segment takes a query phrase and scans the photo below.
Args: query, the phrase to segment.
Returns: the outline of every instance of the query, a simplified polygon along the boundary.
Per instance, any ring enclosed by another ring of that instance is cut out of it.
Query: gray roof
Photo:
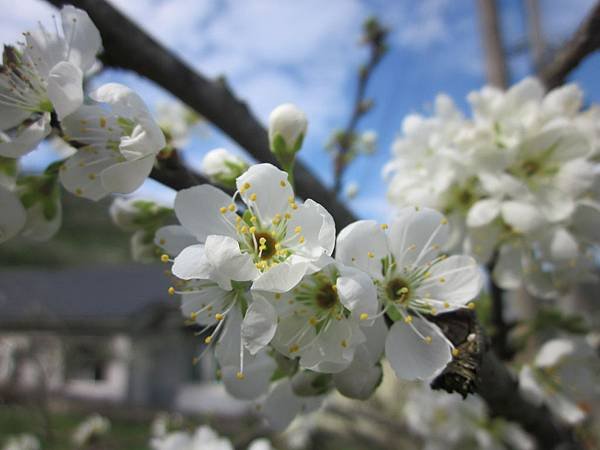
[[[169,279],[164,273],[165,266],[155,265],[130,264],[129,265],[88,267],[57,270],[21,269],[0,269],[0,327],[5,328],[124,328],[139,328],[159,319],[170,311],[177,309],[177,301],[167,295]]]

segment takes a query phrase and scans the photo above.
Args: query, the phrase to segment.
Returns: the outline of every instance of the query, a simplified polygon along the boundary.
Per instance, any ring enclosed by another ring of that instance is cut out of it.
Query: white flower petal
[[[499,216],[500,212],[501,202],[496,198],[490,198],[481,200],[473,204],[468,213],[466,219],[467,226],[472,227],[478,227],[487,225]]]
[[[68,62],[62,61],[52,68],[49,74],[47,89],[48,97],[52,103],[57,114],[59,120],[63,120],[67,116],[76,111],[83,103],[83,74],[80,68]]]
[[[309,207],[316,207],[323,218],[322,226],[319,232],[319,239],[320,245],[324,248],[327,255],[332,255],[335,244],[336,236],[335,221],[329,212],[321,205],[311,199],[307,199],[303,204]]]
[[[270,302],[257,292],[253,292],[252,300],[244,318],[241,331],[243,344],[249,352],[253,355],[268,345],[274,336],[277,328],[277,314]]]
[[[507,201],[502,204],[501,212],[503,220],[515,230],[520,233],[530,233],[536,231],[546,224],[544,217],[534,205],[530,203],[519,201]]]
[[[337,291],[341,302],[344,306],[352,312],[354,316],[358,317],[362,314],[367,314],[372,317],[377,313],[378,309],[377,290],[370,277],[365,273],[357,269],[343,266],[339,268],[340,274],[336,282]]]
[[[414,317],[412,324],[425,337],[431,337],[431,343],[427,342],[415,332],[411,326],[403,321],[397,321],[390,329],[386,340],[385,351],[387,357],[398,378],[405,380],[428,379],[438,375],[452,359],[450,344],[436,325]]]
[[[420,208],[408,207],[400,210],[397,216],[391,224],[388,235],[390,244],[390,248],[396,259],[397,266],[401,268],[407,266],[424,264],[437,256],[442,248],[446,243],[450,233],[448,222],[441,213],[429,208]]]
[[[362,361],[355,358],[352,364],[344,370],[338,373],[333,374],[333,379],[335,386],[340,393],[345,396],[353,399],[366,400],[371,396],[376,388],[379,384],[383,375],[382,370],[380,365],[367,365]]]
[[[103,187],[101,176],[102,171],[118,163],[118,155],[111,152],[101,152],[90,149],[80,149],[63,164],[59,174],[62,185],[70,192],[91,200],[97,201],[110,193]]]
[[[600,222],[600,204],[592,201],[588,201],[586,202],[579,202],[576,207],[573,217],[573,231],[577,235],[596,243],[600,242],[600,228],[598,225]]]
[[[283,214],[288,208],[289,200],[294,198],[294,193],[288,179],[287,173],[278,169],[274,166],[270,164],[265,163],[252,166],[236,180],[237,188],[240,192],[243,201],[249,206],[258,210],[259,217],[263,222],[270,223],[276,214]],[[251,200],[254,196],[255,193],[256,200]],[[246,190],[244,186],[250,186]]]
[[[46,241],[52,238],[59,230],[62,223],[62,204],[59,197],[55,201],[56,212],[53,218],[49,221],[45,216],[42,203],[38,202],[25,211],[27,216],[25,225],[21,231],[21,235],[30,239],[37,241]]]
[[[304,238],[304,242],[295,253],[298,255],[314,260],[318,258],[323,254],[332,249],[332,242],[326,241],[327,248],[323,247],[322,242],[324,239],[323,233],[325,233],[327,239],[331,239],[335,232],[335,229],[323,229],[327,227],[322,212],[323,208],[315,202],[307,202],[300,205],[293,212],[288,222],[287,227],[290,233],[297,228],[301,229],[300,235]]]
[[[261,412],[267,421],[270,427],[275,431],[279,432],[285,430],[296,416],[302,409],[302,402],[300,398],[294,394],[290,381],[286,378],[278,381],[274,384],[265,401],[261,408]]]
[[[179,278],[184,280],[197,279],[202,279],[206,280],[211,278],[212,272],[212,268],[206,257],[205,251],[203,245],[193,245],[186,248],[174,259],[174,263],[172,267],[172,273]]]
[[[450,303],[450,308],[443,309],[445,311],[451,310],[461,306],[472,300],[480,293],[483,283],[483,278],[480,270],[475,260],[471,257],[464,255],[453,255],[432,266],[430,270],[431,275],[422,285],[418,287],[416,295],[422,295],[428,298]]]
[[[85,73],[95,64],[97,55],[101,49],[102,43],[100,33],[86,12],[69,5],[65,5],[61,10],[62,27],[64,32],[64,36],[69,40],[70,49],[69,56],[69,61],[78,66]]]
[[[545,343],[540,349],[536,355],[534,365],[537,367],[552,367],[558,365],[562,359],[574,353],[575,351],[575,346],[572,340],[561,338],[553,339]]]
[[[2,213],[0,216],[0,243],[7,241],[18,234],[25,224],[26,218],[26,212],[17,195],[1,186],[0,187],[0,210]]]
[[[549,221],[556,222],[566,219],[572,214],[575,208],[575,201],[571,195],[557,188],[549,186],[535,193],[535,203],[537,207],[545,216]]]
[[[235,231],[232,226],[228,225],[219,209],[226,207],[232,202],[231,198],[221,190],[210,185],[206,184],[182,190],[177,193],[174,205],[175,212],[179,222],[201,242],[205,241],[208,235],[221,235],[235,237]],[[228,211],[225,215],[233,224],[235,220]]]
[[[493,269],[492,275],[495,282],[498,286],[504,289],[518,289],[521,285],[523,276],[522,259],[522,250],[514,245],[506,244],[500,247],[497,261]]]
[[[113,165],[102,171],[101,176],[102,185],[107,192],[125,194],[130,193],[139,188],[149,175],[152,169],[155,160],[154,155],[150,155],[140,159],[118,163]]]
[[[272,267],[260,275],[255,280],[253,284],[252,289],[281,293],[286,292],[290,290],[299,283],[302,278],[306,273],[309,267],[308,263],[302,262],[294,263],[290,263],[286,261]]]
[[[565,228],[560,227],[553,230],[550,235],[548,244],[549,255],[552,260],[561,262],[573,260],[577,258],[579,254],[579,249],[578,244],[574,236]]]
[[[50,114],[45,114],[34,122],[22,128],[19,128],[14,135],[11,131],[11,135],[5,134],[0,131],[0,156],[14,158],[18,158],[28,153],[36,147],[51,131],[50,124]]]
[[[197,240],[194,236],[190,234],[188,230],[182,226],[174,225],[170,225],[168,226],[162,227],[156,231],[154,241],[155,244],[160,247],[169,255],[176,256],[186,248],[193,245],[197,244]]]
[[[181,294],[181,311],[183,316],[193,320],[200,325],[205,326],[217,323],[215,316],[215,312],[219,312],[224,310],[226,305],[232,301],[233,291],[228,291],[211,282],[202,282],[194,286],[194,291],[189,293],[185,292]]]
[[[244,364],[243,379],[238,379],[237,374],[240,368],[237,366],[225,366],[221,368],[222,378],[223,382],[228,393],[234,397],[239,399],[250,400],[255,399],[266,393],[269,389],[271,377],[277,366],[274,360],[265,353],[267,352],[262,352],[253,357],[248,357]]]
[[[356,267],[369,274],[373,278],[378,279],[382,277],[382,267],[381,260],[389,255],[389,249],[386,235],[375,221],[365,220],[360,220],[349,225],[340,232],[337,239],[336,259],[347,265]]]
[[[228,236],[211,235],[207,237],[205,244],[205,253],[208,260],[218,274],[236,281],[246,281],[255,279],[260,274],[253,262],[252,257],[248,254],[243,254],[240,249],[238,241]]]

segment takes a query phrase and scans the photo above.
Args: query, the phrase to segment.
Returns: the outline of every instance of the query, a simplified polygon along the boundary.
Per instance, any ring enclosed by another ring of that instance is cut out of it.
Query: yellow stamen
[[[207,336],[204,340],[205,344],[210,344],[212,341],[212,336]]]
[[[168,294],[172,296],[175,294],[175,288],[173,287],[169,287],[168,290]]]
[[[370,316],[366,313],[361,313],[359,317],[361,321],[362,320],[367,320],[369,317]]]
[[[252,201],[256,201],[257,197],[257,194],[256,193],[252,193],[249,198]]]
[[[162,254],[160,258],[160,260],[164,263],[170,262],[169,261],[169,255],[165,254]]]
[[[220,207],[219,210],[221,214],[225,214],[227,212],[227,208],[225,207]]]
[[[237,372],[236,374],[236,378],[239,380],[243,380],[245,377],[244,373],[240,372]]]
[[[224,315],[220,313],[216,313],[215,315],[215,319],[218,321],[219,321],[223,320],[224,316]]]

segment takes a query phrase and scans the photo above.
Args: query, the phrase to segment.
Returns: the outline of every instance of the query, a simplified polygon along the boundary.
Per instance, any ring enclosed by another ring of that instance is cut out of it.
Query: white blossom
[[[192,128],[200,122],[200,118],[196,113],[180,102],[164,102],[158,104],[156,112],[157,121],[164,133],[168,144],[177,149],[180,149],[188,143],[189,135]]]
[[[58,24],[54,24],[55,31],[49,31],[40,24],[39,29],[24,33],[26,43],[18,49],[5,46],[3,58],[4,64],[0,73],[0,156],[19,157],[32,150],[50,131],[50,113],[55,112],[60,120],[73,113],[83,102],[83,77],[96,63],[96,54],[101,50],[101,39],[98,31],[86,13],[69,5],[62,8],[61,13],[62,31],[58,32]]]
[[[584,339],[576,339],[558,338],[546,342],[539,351],[532,365],[524,365],[519,374],[519,387],[522,393],[531,401],[536,404],[545,403],[552,412],[569,424],[577,424],[582,422],[587,416],[592,407],[590,403],[600,395],[598,384],[600,373],[600,365],[594,350]]]
[[[336,257],[346,264],[352,265],[369,274],[377,285],[382,311],[394,322],[386,338],[385,353],[398,377],[405,379],[427,379],[440,373],[452,357],[452,345],[436,325],[426,319],[422,314],[433,314],[469,307],[468,303],[478,295],[482,285],[481,275],[474,259],[464,255],[444,256],[439,253],[449,235],[448,222],[440,213],[430,209],[405,208],[401,210],[389,227],[385,225],[379,226],[373,221],[364,220],[353,223],[339,233]]]
[[[41,450],[41,446],[39,441],[34,435],[28,434],[22,434],[15,436],[9,437],[4,446],[2,450]]]
[[[80,447],[90,443],[108,433],[110,429],[110,421],[106,418],[97,414],[95,414],[85,419],[82,423],[80,423],[73,433],[72,439],[75,444]]]
[[[347,185],[345,190],[345,194],[348,199],[353,199],[358,195],[359,191],[359,187],[358,183],[354,182],[352,182]]]
[[[363,330],[371,326],[373,321],[368,318],[375,316],[378,310],[377,292],[370,278],[365,274],[353,268],[331,261],[315,273],[306,275],[291,291],[284,293],[272,293],[253,290],[253,301],[245,318],[246,326],[242,333],[247,347],[253,353],[270,343],[280,353],[290,358],[299,358],[300,367],[318,372],[335,373],[346,369],[353,360],[356,348],[367,340]]]
[[[158,152],[165,147],[165,137],[140,97],[126,86],[110,82],[90,94],[95,103],[83,105],[62,122],[65,138],[70,144],[78,148],[78,152],[63,164],[59,178],[66,189],[80,196],[94,200],[102,198],[111,193],[130,193],[137,189],[149,175]]]
[[[473,113],[471,118],[465,118],[444,95],[436,99],[435,114],[431,117],[411,115],[404,120],[403,133],[394,144],[394,157],[383,170],[390,184],[388,195],[391,201],[400,207],[408,205],[430,206],[443,211],[462,231],[452,240],[486,264],[496,254],[500,255],[492,274],[496,284],[506,289],[515,289],[523,285],[536,296],[555,297],[577,282],[588,279],[593,272],[589,257],[599,243],[598,236],[580,232],[578,215],[584,215],[586,225],[598,219],[600,196],[597,189],[600,170],[592,156],[598,153],[600,132],[593,119],[598,116],[595,107],[581,113],[583,93],[576,85],[566,85],[545,94],[542,85],[534,78],[527,78],[504,92],[488,86],[468,96]]]
[[[201,172],[205,175],[213,182],[228,188],[235,188],[236,179],[244,173],[248,169],[248,165],[244,160],[223,148],[218,148],[208,152],[204,157],[201,164]]]
[[[306,116],[295,104],[287,103],[279,106],[272,111],[269,117],[269,128],[268,130],[271,149],[277,153],[286,154],[294,154],[300,149],[303,140],[306,134],[308,123]]]
[[[175,212],[181,225],[200,242],[183,250],[174,260],[173,274],[184,280],[205,279],[208,272],[221,278],[220,283],[226,289],[231,281],[251,281],[253,288],[275,292],[286,292],[296,285],[305,274],[315,269],[315,264],[321,257],[332,253],[335,240],[335,227],[330,215],[322,206],[311,200],[297,204],[286,173],[269,164],[260,164],[252,167],[237,179],[237,191],[233,199],[221,191],[209,185],[202,185],[177,192],[175,203]],[[238,207],[234,201],[239,195],[248,208],[243,216],[237,214]],[[205,261],[201,266],[198,261]]]

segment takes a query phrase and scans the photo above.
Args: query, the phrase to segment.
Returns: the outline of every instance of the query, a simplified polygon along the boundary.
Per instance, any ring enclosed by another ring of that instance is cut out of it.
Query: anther
[[[471,302],[467,304],[467,308],[472,310],[475,309],[475,304],[472,302]]]
[[[432,342],[432,337],[430,336],[426,336],[425,335],[424,340],[427,344],[431,344]]]
[[[384,223],[385,224],[381,224],[380,226],[382,230],[386,230],[388,229],[388,225]]]
[[[169,255],[166,254],[162,254],[160,258],[161,262],[165,263],[169,262],[170,258],[169,259]]]
[[[412,323],[413,319],[414,318],[410,315],[408,315],[404,317],[404,322],[408,324]]]
[[[252,193],[249,198],[252,201],[256,201],[257,197],[257,194],[256,193]]]
[[[227,208],[225,207],[220,207],[219,210],[221,214],[225,214],[227,212]]]
[[[453,348],[451,352],[453,357],[458,357],[460,353],[460,350],[457,348]]]
[[[361,313],[359,317],[360,320],[367,320],[369,317],[370,316],[366,313]]]
[[[296,226],[294,230],[295,233],[297,234],[301,233],[302,229],[302,227],[300,226]]]
[[[373,252],[368,252],[367,255],[369,258],[374,258],[374,256],[375,256]]]
[[[244,373],[242,372],[237,372],[236,374],[236,378],[239,380],[243,380],[245,377]]]
[[[207,336],[204,340],[205,344],[210,344],[212,341],[212,336]]]
[[[220,313],[216,313],[215,315],[215,319],[218,321],[219,321],[223,320],[224,316],[224,315]]]
[[[168,289],[168,293],[171,297],[172,296],[175,294],[175,288],[173,287],[169,287]]]
[[[229,205],[228,208],[229,211],[234,212],[236,209],[235,203],[234,205],[233,203]]]

